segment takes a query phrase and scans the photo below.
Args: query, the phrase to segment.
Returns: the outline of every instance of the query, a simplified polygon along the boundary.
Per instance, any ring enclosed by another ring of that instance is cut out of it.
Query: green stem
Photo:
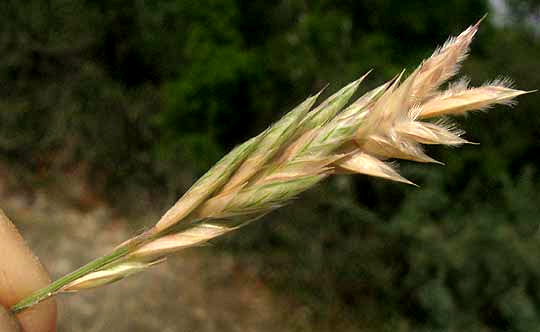
[[[43,288],[38,290],[29,296],[20,301],[10,308],[13,314],[17,313],[38,303],[54,295],[64,286],[74,281],[111,263],[125,256],[129,253],[131,248],[127,246],[123,246],[109,254],[98,258],[70,273],[62,277]]]

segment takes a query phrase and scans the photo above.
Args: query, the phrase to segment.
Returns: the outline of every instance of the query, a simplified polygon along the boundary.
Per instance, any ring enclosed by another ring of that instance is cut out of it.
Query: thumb
[[[27,296],[37,289],[46,286],[49,282],[48,276],[44,269],[30,250],[25,244],[23,239],[12,223],[9,220],[0,209],[0,307],[4,306],[4,312],[0,321],[0,332],[4,332],[3,327],[9,320],[5,313],[5,308],[9,308],[23,298]],[[17,314],[17,318],[21,325],[23,331],[42,332],[48,332],[55,331],[56,319],[56,306],[53,299],[49,299]]]

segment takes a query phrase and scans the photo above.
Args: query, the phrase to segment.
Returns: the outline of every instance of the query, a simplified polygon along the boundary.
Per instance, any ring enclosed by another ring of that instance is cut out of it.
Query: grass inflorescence
[[[388,82],[350,101],[367,74],[346,86],[315,107],[319,93],[305,100],[262,133],[233,149],[195,183],[163,216],[152,228],[140,235],[123,243],[111,254],[102,257],[23,300],[12,308],[15,313],[59,292],[70,292],[100,286],[123,278],[162,261],[168,255],[184,248],[201,244],[245,225],[288,203],[292,199],[328,177],[338,173],[364,174],[410,184],[414,184],[399,174],[391,160],[402,159],[426,163],[438,163],[424,152],[421,144],[434,144],[454,146],[470,143],[461,136],[465,133],[456,127],[447,117],[487,108],[495,104],[511,104],[514,98],[527,92],[511,88],[507,80],[494,81],[479,87],[469,87],[467,80],[459,80],[441,91],[442,85],[456,75],[469,50],[469,46],[478,29],[479,22],[449,40],[405,78],[403,72]]]

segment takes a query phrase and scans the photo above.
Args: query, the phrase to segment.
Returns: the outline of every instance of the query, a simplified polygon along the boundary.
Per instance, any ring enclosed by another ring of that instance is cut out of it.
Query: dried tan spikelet
[[[449,38],[443,46],[435,50],[431,57],[423,61],[421,65],[415,70],[416,75],[413,82],[408,104],[411,106],[415,104],[420,103],[430,97],[438,88],[442,84],[452,77],[458,72],[461,63],[467,56],[470,44],[478,30],[479,26],[485,16],[474,25],[468,28],[456,37]]]
[[[414,183],[401,176],[390,163],[386,163],[367,153],[363,152],[358,152],[342,160],[339,164],[339,168],[338,172],[342,172],[344,170],[349,172],[368,175],[382,178],[394,181],[401,182],[412,185],[416,185]]]
[[[153,241],[142,246],[132,253],[131,253],[129,257],[146,261],[152,261],[166,255],[177,251],[183,248],[191,247],[205,243],[210,239],[224,234],[232,230],[232,228],[211,224],[201,224],[196,227],[192,227],[183,232],[163,236]]]
[[[403,121],[405,122],[398,123],[395,128],[396,133],[401,136],[422,144],[438,144],[454,146],[469,143],[468,141],[460,137],[464,132],[458,129],[451,129],[443,125],[426,122],[416,121]]]
[[[74,292],[86,289],[94,288],[114,282],[147,269],[152,266],[160,263],[164,261],[164,258],[147,263],[137,260],[125,262],[104,270],[93,272],[75,280],[72,282],[67,284],[61,288],[61,292]]]
[[[441,163],[425,154],[419,143],[416,142],[401,136],[391,138],[377,135],[371,135],[364,140],[360,148],[363,151],[380,158],[387,159],[391,158],[408,160],[425,163]]]
[[[512,105],[512,100],[518,96],[529,92],[525,91],[515,90],[509,87],[507,81],[499,81],[475,88],[465,89],[461,86],[455,88],[451,87],[447,90],[435,96],[426,102],[421,107],[420,118],[428,118],[452,115],[460,115],[472,110],[483,110],[496,104]]]
[[[407,109],[406,105],[403,104],[403,100],[405,93],[403,85],[398,91],[400,80],[404,73],[404,70],[401,73],[389,82],[387,82],[388,87],[380,97],[376,101],[363,120],[355,136],[360,137],[371,135],[378,132],[386,132],[387,129],[392,126],[393,122],[403,114],[403,111]],[[411,80],[406,87],[410,87]],[[401,103],[397,101],[401,98]]]

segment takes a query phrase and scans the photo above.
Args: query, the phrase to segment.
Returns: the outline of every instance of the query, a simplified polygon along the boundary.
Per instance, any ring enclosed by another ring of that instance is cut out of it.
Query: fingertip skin
[[[38,260],[26,245],[23,239],[14,226],[0,209],[0,305],[9,308],[20,300],[50,283],[48,275]],[[19,321],[23,331],[40,332],[51,332],[56,330],[56,304],[53,299],[49,299],[17,314],[16,317]]]
[[[56,331],[56,319],[57,311],[56,304],[53,299],[49,299],[23,311],[16,315],[17,318],[23,328],[23,331],[27,331],[52,332]]]
[[[0,332],[20,332],[21,330],[21,326],[8,310],[0,306]]]

